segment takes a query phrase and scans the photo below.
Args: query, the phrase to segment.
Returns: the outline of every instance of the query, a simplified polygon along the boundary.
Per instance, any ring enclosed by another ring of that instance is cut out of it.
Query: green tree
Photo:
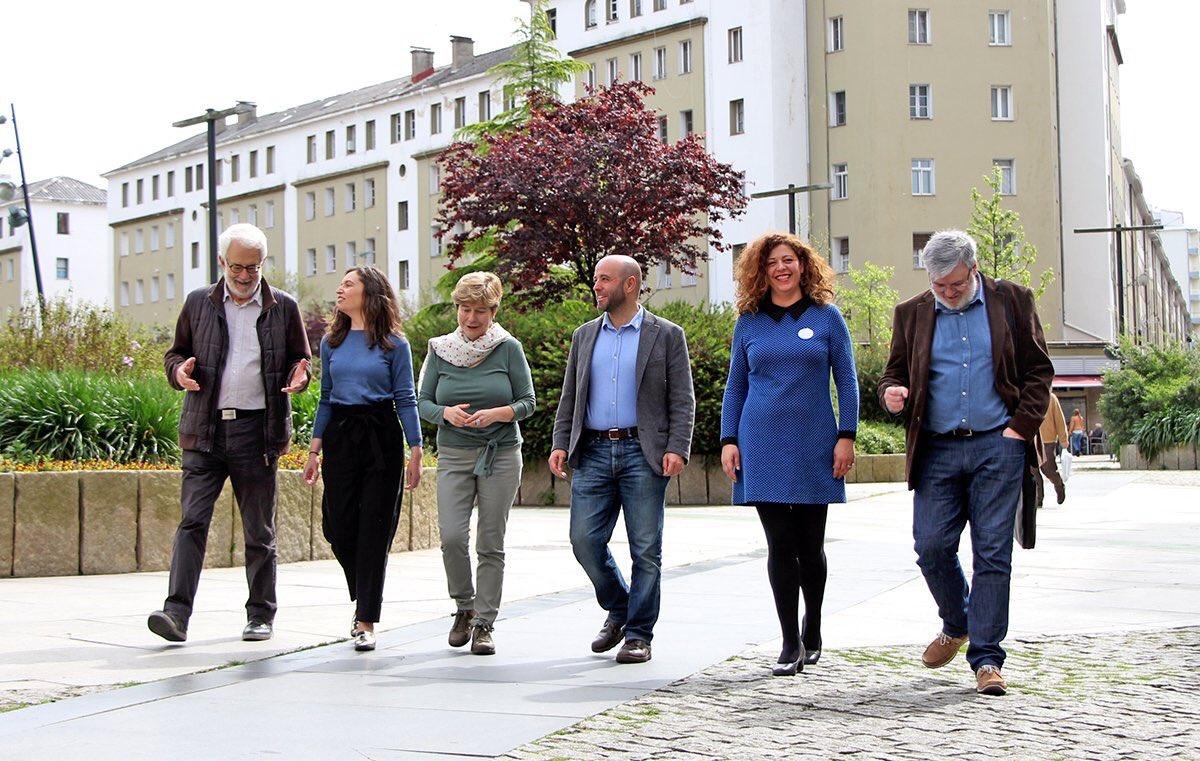
[[[876,402],[876,387],[886,365],[892,334],[892,315],[900,293],[890,285],[895,268],[878,266],[868,262],[859,268],[852,268],[849,274],[850,286],[839,291],[838,303],[843,312],[852,335],[856,341],[855,357],[860,399],[860,420],[891,421]]]
[[[971,190],[973,208],[970,226],[967,231],[977,243],[979,265],[982,272],[995,279],[1004,279],[1032,288],[1036,298],[1040,299],[1054,277],[1053,270],[1048,268],[1041,273],[1038,285],[1032,286],[1032,270],[1037,260],[1037,247],[1027,240],[1018,212],[1002,207],[1002,170],[998,166],[984,178],[991,191],[990,196],[982,194],[976,187]]]

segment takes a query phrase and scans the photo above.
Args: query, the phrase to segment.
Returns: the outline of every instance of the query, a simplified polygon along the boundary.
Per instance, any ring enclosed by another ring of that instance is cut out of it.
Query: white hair
[[[268,246],[266,237],[262,230],[256,226],[248,223],[238,223],[228,227],[218,238],[218,253],[224,260],[231,242],[236,241],[246,247],[256,249],[261,253],[261,259],[265,260],[268,253]]]
[[[939,232],[932,236],[922,251],[922,259],[931,280],[945,276],[961,264],[965,264],[969,269],[976,265],[976,243],[965,231],[951,229]]]

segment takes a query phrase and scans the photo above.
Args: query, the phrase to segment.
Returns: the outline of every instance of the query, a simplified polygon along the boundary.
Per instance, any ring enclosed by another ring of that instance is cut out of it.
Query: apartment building
[[[415,307],[446,267],[432,218],[437,195],[426,192],[437,154],[452,142],[456,128],[490,117],[501,106],[502,93],[487,71],[511,55],[511,47],[475,56],[471,38],[452,37],[452,61],[436,68],[431,50],[413,48],[411,74],[267,115],[252,111],[218,127],[216,177],[206,177],[206,136],[200,133],[106,173],[112,192],[108,204],[113,270],[113,300],[121,312],[142,323],[164,323],[173,320],[187,292],[208,282],[207,182],[217,183],[219,229],[236,222],[252,222],[265,230],[269,248],[264,277],[280,283],[289,273],[331,302],[342,272],[351,265],[371,263],[385,271],[403,299]]]
[[[73,178],[59,176],[30,183],[29,194],[43,290],[47,299],[63,298],[100,305],[110,305],[111,262],[108,253],[104,190]],[[0,205],[0,316],[36,298],[37,291],[28,223],[12,229],[8,220],[11,208],[24,206],[23,195],[19,187],[14,200]]]
[[[1164,228],[1159,234],[1162,246],[1169,262],[1172,274],[1181,287],[1184,296],[1187,302],[1190,336],[1193,341],[1200,340],[1200,229],[1188,225],[1182,212],[1163,210],[1154,210],[1155,217]]]

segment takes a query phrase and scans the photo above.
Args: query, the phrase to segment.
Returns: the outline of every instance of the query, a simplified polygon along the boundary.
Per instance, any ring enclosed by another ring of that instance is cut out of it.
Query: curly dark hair
[[[785,245],[792,249],[802,264],[800,283],[802,292],[819,305],[831,303],[835,299],[836,276],[829,264],[811,246],[795,235],[781,232],[771,232],[761,236],[746,247],[736,262],[734,275],[737,288],[736,307],[739,314],[756,312],[759,304],[770,288],[766,272],[768,256],[778,245]]]
[[[344,274],[355,273],[363,287],[363,320],[368,348],[378,347],[385,352],[394,348],[392,336],[403,336],[403,330],[398,301],[388,279],[382,271],[372,266],[362,266],[348,269]],[[351,327],[350,316],[335,308],[326,332],[330,347],[336,348],[343,342]]]

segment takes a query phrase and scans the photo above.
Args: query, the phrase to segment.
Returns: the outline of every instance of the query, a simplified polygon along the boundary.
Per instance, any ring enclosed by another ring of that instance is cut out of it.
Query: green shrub
[[[162,372],[164,352],[170,345],[172,335],[169,327],[155,328],[135,326],[116,316],[110,309],[61,299],[48,302],[44,315],[40,315],[35,303],[27,305],[12,314],[0,328],[0,353],[6,369],[85,370],[117,373]]]
[[[314,423],[320,396],[319,361],[314,360],[314,373],[311,381],[303,393],[291,395],[293,434],[293,443],[298,447],[307,448],[311,442]]]
[[[905,452],[905,431],[900,425],[873,421],[861,421],[857,432],[856,447],[857,454],[901,454]]]
[[[1137,444],[1145,455],[1194,440],[1187,431],[1192,430],[1189,420],[1200,413],[1200,349],[1188,349],[1178,346],[1138,346],[1126,341],[1120,346],[1121,369],[1104,374],[1104,387],[1099,406],[1111,441],[1114,445]]]

